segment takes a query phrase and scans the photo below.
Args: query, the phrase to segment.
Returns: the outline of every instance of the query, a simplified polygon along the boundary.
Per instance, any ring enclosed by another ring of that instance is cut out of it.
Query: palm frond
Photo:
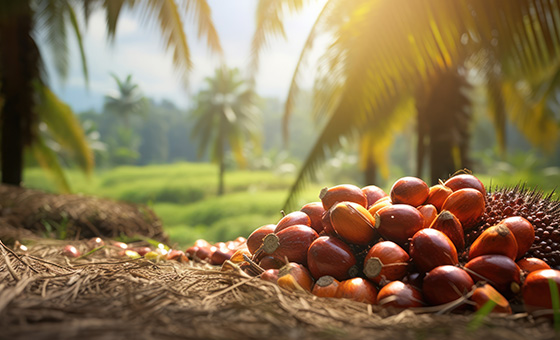
[[[107,35],[110,42],[114,42],[115,36],[116,36],[116,32],[118,20],[122,11],[127,0],[105,0],[103,6],[105,10],[106,14],[107,31]]]
[[[174,0],[148,0],[142,3],[141,11],[145,21],[155,21],[160,31],[165,49],[172,51],[172,55],[173,65],[179,73],[185,85],[189,84],[187,75],[193,66],[190,49],[185,32],[183,28],[183,21],[179,12],[177,5]]]
[[[272,38],[279,36],[286,38],[286,35],[283,22],[283,18],[286,12],[285,8],[292,12],[296,12],[302,9],[304,1],[300,0],[259,0],[256,11],[256,25],[251,44],[251,58],[249,66],[250,77],[252,80],[259,67],[260,54]]]
[[[89,75],[85,53],[83,43],[81,31],[77,20],[75,11],[68,2],[68,7],[67,9],[70,19],[71,24],[78,43],[82,65],[82,70],[85,80],[86,85],[90,84],[89,83]]]
[[[36,15],[38,24],[36,28],[41,32],[45,32],[47,40],[49,44],[50,50],[53,55],[55,69],[62,79],[66,79],[68,75],[69,55],[67,41],[66,20],[67,11],[70,6],[66,1],[48,1],[44,0],[37,3]]]
[[[300,54],[292,77],[290,86],[284,108],[283,121],[282,127],[284,143],[288,142],[288,137],[289,133],[288,128],[289,124],[289,120],[291,116],[295,102],[296,97],[299,92],[299,83],[300,73],[305,64],[306,58],[314,46],[315,40],[319,32],[318,31],[321,24],[324,21],[328,11],[335,0],[329,0],[323,7],[313,25]]]
[[[507,98],[505,104],[511,120],[532,144],[550,152],[558,140],[560,133],[560,126],[553,112],[547,109],[547,101],[550,99],[546,96],[540,96],[537,100],[533,101],[525,99],[531,94],[527,84],[517,83],[507,81],[502,83],[502,92],[504,97]],[[530,116],[526,112],[531,112]]]
[[[87,143],[85,135],[79,122],[69,106],[61,101],[47,86],[37,85],[37,91],[39,98],[36,110],[41,119],[48,127],[50,133],[55,140],[64,148],[68,150],[72,153],[81,169],[88,174],[93,170],[94,163],[93,154]]]
[[[206,37],[206,43],[209,48],[215,52],[223,54],[223,52],[217,32],[212,20],[211,9],[206,0],[188,0],[184,2],[186,13],[192,12],[191,18],[195,20],[193,21],[198,22],[198,38],[201,39]]]
[[[543,146],[555,138],[557,125],[552,124],[542,100],[528,105],[507,103],[510,97],[521,100],[529,97],[519,94],[518,79],[525,79],[528,84],[535,84],[550,79],[551,70],[558,70],[560,18],[557,1],[536,0],[518,1],[485,1],[481,0],[459,1],[434,0],[419,2],[402,0],[386,1],[337,1],[349,6],[345,19],[330,18],[332,41],[321,57],[318,71],[320,82],[316,83],[315,98],[329,99],[317,105],[327,122],[292,188],[292,194],[325,156],[324,149],[336,148],[341,137],[353,135],[360,126],[380,125],[385,117],[392,117],[397,103],[413,95],[419,101],[425,90],[434,85],[432,80],[441,74],[460,68],[472,56],[484,52],[493,58],[479,58],[481,63],[471,65],[484,72],[498,72],[501,76],[494,81],[505,82],[505,88],[491,83],[491,89],[500,89],[508,116],[522,125],[526,134],[537,145]],[[504,114],[499,109],[494,119],[497,124],[504,120]],[[278,17],[272,17],[273,27],[283,27]],[[539,129],[545,132],[538,136],[534,133]],[[523,107],[532,110],[523,112]],[[333,122],[340,125],[336,129]]]
[[[55,152],[50,148],[46,144],[42,137],[38,136],[30,146],[30,150],[34,157],[42,168],[48,173],[60,192],[65,193],[70,193],[71,189],[68,181]]]

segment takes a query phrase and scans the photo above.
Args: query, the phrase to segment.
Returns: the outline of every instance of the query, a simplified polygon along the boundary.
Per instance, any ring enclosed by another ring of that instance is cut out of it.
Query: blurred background
[[[75,192],[149,205],[160,217],[173,242],[184,246],[201,237],[213,242],[245,236],[260,225],[278,222],[281,209],[296,210],[306,203],[317,201],[320,188],[346,182],[360,186],[374,184],[389,192],[392,183],[401,176],[419,176],[432,185],[461,169],[469,169],[489,187],[521,185],[550,192],[560,184],[560,3],[552,0],[512,1],[296,0],[82,1],[60,0],[3,1],[0,7],[2,142],[2,182],[58,193]]]

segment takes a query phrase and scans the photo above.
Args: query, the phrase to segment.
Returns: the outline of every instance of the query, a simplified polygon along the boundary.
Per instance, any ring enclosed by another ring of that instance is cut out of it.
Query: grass
[[[276,223],[281,217],[280,211],[293,180],[292,176],[286,176],[264,171],[228,171],[225,178],[226,192],[224,196],[216,196],[218,175],[216,166],[205,163],[177,163],[173,164],[138,167],[127,166],[97,172],[89,178],[77,171],[69,170],[67,174],[74,192],[136,203],[146,204],[151,207],[162,220],[166,232],[170,235],[171,243],[183,248],[191,244],[198,238],[204,238],[211,242],[223,241],[242,236],[246,237],[255,229],[263,224]],[[53,184],[41,169],[30,168],[24,172],[24,186],[51,192],[58,192]],[[321,186],[312,185],[300,195],[299,201],[300,205],[317,200]]]
[[[247,236],[260,225],[277,222],[281,218],[280,211],[294,177],[265,171],[232,171],[225,173],[226,195],[220,197],[216,196],[217,186],[217,167],[207,163],[178,163],[172,164],[137,167],[127,166],[98,171],[88,178],[79,172],[70,170],[67,174],[74,192],[136,203],[148,204],[162,220],[166,231],[170,234],[172,243],[185,247],[198,238],[204,238],[211,242],[223,241],[240,236]],[[560,170],[556,168],[539,170],[523,168],[517,170],[510,167],[502,169],[498,167],[493,169],[491,174],[474,173],[486,185],[512,186],[520,183],[532,188],[536,187],[548,192],[553,191],[560,181]],[[24,183],[28,187],[40,189],[50,192],[56,192],[53,182],[39,169],[26,169]],[[301,194],[297,202],[299,206],[312,201],[318,201],[318,195],[322,186],[332,185],[332,183],[310,185]],[[389,180],[383,188],[388,192],[393,181]]]

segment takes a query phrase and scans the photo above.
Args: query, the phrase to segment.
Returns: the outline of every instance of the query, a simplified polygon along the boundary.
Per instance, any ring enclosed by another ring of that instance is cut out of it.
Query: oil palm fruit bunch
[[[462,173],[430,187],[421,178],[405,177],[396,180],[388,193],[375,186],[358,187],[349,183],[322,189],[318,200],[284,216],[276,223],[257,228],[246,240],[245,245],[232,255],[231,260],[247,273],[274,282],[287,289],[306,291],[319,296],[346,298],[394,309],[449,305],[460,310],[479,309],[489,300],[495,303],[494,312],[505,313],[521,310],[539,314],[551,306],[538,292],[551,281],[560,287],[560,202],[552,194],[547,195],[521,187],[487,189],[479,179],[472,174]]]

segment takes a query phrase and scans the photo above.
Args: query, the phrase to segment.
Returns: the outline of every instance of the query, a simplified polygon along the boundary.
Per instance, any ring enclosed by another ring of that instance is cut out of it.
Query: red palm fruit
[[[363,302],[371,304],[375,304],[377,300],[377,290],[373,283],[369,282],[369,281],[359,277],[346,280],[340,282],[335,297],[340,298],[345,298],[360,302]]]
[[[427,184],[421,179],[416,177],[404,177],[397,180],[393,185],[390,192],[391,201],[395,204],[408,204],[412,206],[416,207],[423,204],[427,198],[429,193],[429,188]]]
[[[379,290],[377,297],[377,304],[382,307],[386,308],[405,309],[407,308],[422,307],[424,303],[422,294],[419,290],[412,286],[399,281],[392,281]]]
[[[380,210],[388,206],[392,205],[392,204],[389,198],[387,199],[381,199],[379,200],[371,206],[368,210],[372,216],[376,216],[374,215]]]
[[[279,270],[280,269],[267,269],[269,270],[265,270],[261,275],[260,273],[260,278],[266,281],[272,282],[276,284],[278,280]]]
[[[351,202],[340,202],[333,206],[330,211],[330,215],[331,223],[335,231],[341,238],[350,243],[358,245],[366,245],[372,242],[377,237],[377,233],[374,227],[374,220],[369,211],[359,204]]]
[[[312,203],[305,204],[300,210],[308,215],[311,221],[311,227],[319,234],[323,229],[322,218],[325,212],[325,210],[321,202],[310,202]]]
[[[210,257],[212,254],[216,249],[216,247],[212,246],[208,247],[199,247],[194,254],[198,259],[203,260],[210,259]],[[146,251],[149,247],[144,247]],[[138,250],[136,250],[139,254]]]
[[[547,263],[542,260],[541,259],[532,257],[533,258],[526,258],[518,260],[516,263],[520,269],[526,273],[530,273],[537,270],[546,269],[551,269],[551,268]]]
[[[278,274],[278,278],[277,282],[279,286],[292,291],[304,291],[311,292],[313,284],[313,280],[309,272],[306,267],[298,263],[290,262],[280,269]]]
[[[198,250],[200,248],[196,246],[191,246],[185,250],[185,254],[186,254],[192,258]]]
[[[230,259],[233,255],[234,251],[228,248],[224,245],[219,247],[215,247],[216,249],[210,254],[209,258],[212,265],[222,265],[225,261]]]
[[[481,219],[485,211],[485,196],[478,190],[470,188],[456,190],[447,198],[442,207],[442,210],[447,210],[454,214],[459,220],[465,231],[470,229],[476,225]]]
[[[471,259],[464,267],[475,282],[484,281],[490,284],[502,294],[509,298],[520,291],[521,278],[520,277],[520,269],[512,259],[503,255],[483,255]]]
[[[397,244],[391,241],[384,241],[376,244],[370,248],[364,260],[364,266],[363,273],[372,281],[378,284],[384,281],[389,281],[400,280],[406,275],[408,267],[409,255]]]
[[[285,264],[281,259],[271,256],[264,256],[259,262],[259,266],[264,269],[266,270],[271,269],[278,269],[282,268]]]
[[[458,267],[450,265],[445,265],[436,267],[426,274],[423,283],[423,288],[424,298],[432,305],[439,305],[451,302],[470,292],[475,283],[466,271]]]
[[[499,224],[506,226],[513,234],[516,240],[518,248],[516,256],[516,260],[524,256],[526,252],[530,249],[535,239],[535,231],[533,225],[526,219],[520,216],[513,216],[503,219]]]
[[[424,228],[424,219],[421,213],[414,207],[404,204],[393,204],[378,211],[375,215],[375,227],[379,233],[384,239],[392,241],[401,245],[405,244],[416,232]]]
[[[276,233],[290,226],[297,225],[302,225],[311,226],[311,221],[308,215],[301,211],[295,211],[288,214],[281,218],[279,222],[278,222],[274,231]]]
[[[414,235],[410,244],[410,255],[417,269],[421,272],[427,272],[438,266],[447,265],[454,265],[458,264],[458,257],[456,249],[451,240],[443,233],[434,229],[422,229]]]
[[[81,254],[80,252],[75,246],[71,245],[67,245],[63,247],[62,253],[64,256],[76,258],[80,256]],[[143,256],[142,254],[141,256]]]
[[[453,191],[452,189],[445,186],[441,184],[437,184],[429,188],[429,193],[427,198],[424,204],[431,204],[435,206],[441,212],[443,204],[447,198]]]
[[[382,189],[374,185],[369,185],[367,186],[366,186],[361,189],[362,191],[365,195],[367,199],[367,204],[366,209],[370,207],[381,198],[386,197],[389,195]]]
[[[294,262],[306,265],[307,259],[307,252],[310,245],[319,235],[310,227],[303,225],[295,225],[286,228],[277,233],[266,235],[263,241],[263,252],[274,257],[281,259],[287,258],[289,262]]]
[[[478,190],[486,198],[486,191],[484,186],[482,182],[478,178],[473,175],[469,174],[461,174],[452,177],[447,180],[444,185],[450,188],[454,191],[457,191],[461,189],[470,188]]]
[[[330,211],[326,211],[323,215],[322,220],[323,229],[321,233],[325,235],[333,236],[337,236],[335,231],[332,225],[330,218]]]
[[[322,203],[325,210],[328,210],[337,203],[346,201],[353,202],[359,204],[364,207],[368,206],[367,205],[367,198],[360,188],[354,185],[348,184],[343,184],[328,188],[326,187],[321,190],[319,197]]]
[[[189,262],[189,259],[188,259],[183,251],[179,250],[172,249],[167,253],[166,258],[168,260],[173,260],[184,263]]]
[[[239,245],[246,243],[247,239],[241,236],[239,236],[234,240],[233,241]]]
[[[263,240],[265,236],[274,232],[276,225],[272,224],[268,224],[260,227],[255,230],[251,233],[247,239],[247,247],[251,254],[255,254],[256,250],[261,247]]]
[[[494,301],[495,305],[491,312],[495,313],[512,314],[512,310],[510,305],[507,299],[497,291],[489,284],[484,284],[484,285],[475,289],[470,299],[475,303],[475,309],[477,310],[481,309],[484,305],[490,301]]]
[[[209,242],[203,239],[198,239],[194,242],[194,246],[201,247],[208,247],[212,246]]]
[[[434,220],[430,226],[430,228],[441,231],[443,233],[450,239],[455,246],[457,251],[462,251],[465,246],[464,234],[462,226],[459,220],[450,212],[444,209]]]
[[[334,298],[338,289],[340,282],[333,277],[326,275],[328,276],[323,276],[318,279],[315,283],[311,292],[313,294],[320,297],[330,297]]]
[[[553,308],[552,303],[551,289],[554,289],[554,284],[560,292],[560,271],[552,269],[544,269],[532,272],[528,274],[523,285],[522,294],[525,307],[530,314],[545,309],[550,310]],[[551,310],[548,314],[549,316],[552,312]]]
[[[350,247],[344,242],[336,237],[328,236],[321,236],[313,241],[310,246],[307,253],[307,265],[313,277],[316,279],[326,275],[332,276],[338,280],[344,280],[356,276],[359,271],[356,265],[356,259]]]
[[[469,250],[469,259],[472,259],[478,256],[494,254],[503,255],[515,260],[517,255],[517,243],[513,234],[507,227],[501,224],[498,224],[487,229],[474,241]]]
[[[226,247],[231,250],[235,250],[239,245],[238,243],[232,240],[228,241],[226,241],[225,244]]]
[[[429,228],[432,223],[435,219],[437,217],[438,213],[437,209],[431,204],[427,204],[420,206],[417,208],[419,212],[423,215],[424,219],[424,228]]]

